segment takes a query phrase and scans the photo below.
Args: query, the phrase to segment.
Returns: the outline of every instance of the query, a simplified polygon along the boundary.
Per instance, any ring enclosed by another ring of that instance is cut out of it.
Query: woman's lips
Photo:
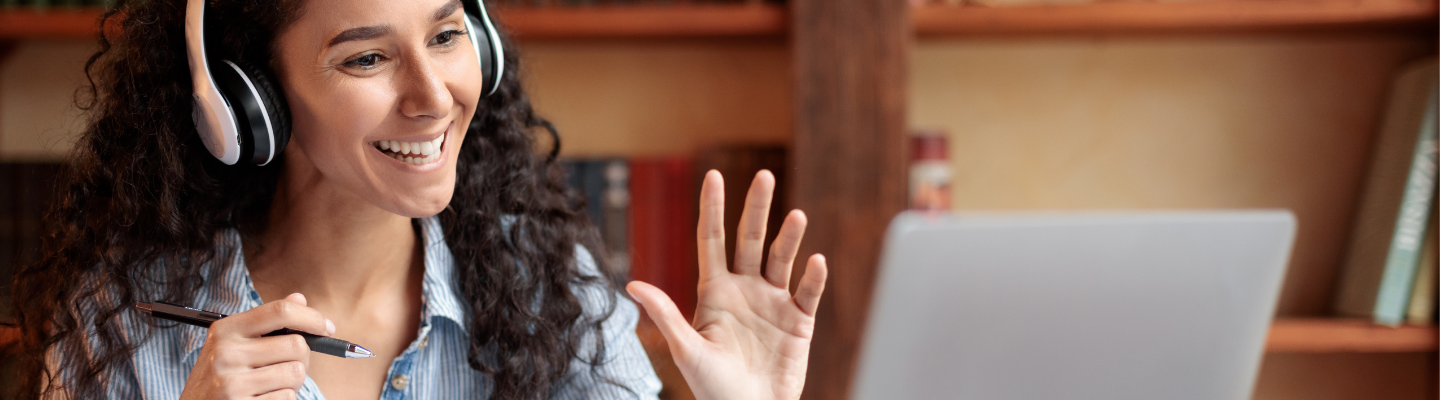
[[[403,142],[391,140],[374,142],[372,145],[386,155],[399,161],[414,165],[424,165],[438,160],[442,154],[442,147],[446,136],[443,132],[442,135],[430,141],[418,142]]]

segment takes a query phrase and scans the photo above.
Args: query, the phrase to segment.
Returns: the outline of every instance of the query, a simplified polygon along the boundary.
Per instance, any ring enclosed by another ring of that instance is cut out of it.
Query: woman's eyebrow
[[[344,42],[360,40],[366,40],[375,38],[389,34],[391,31],[390,25],[381,25],[377,26],[371,26],[348,29],[337,35],[328,42],[326,46],[328,48]]]
[[[458,9],[462,7],[462,4],[460,0],[453,0],[436,10],[434,14],[434,20],[439,21],[451,15]]]

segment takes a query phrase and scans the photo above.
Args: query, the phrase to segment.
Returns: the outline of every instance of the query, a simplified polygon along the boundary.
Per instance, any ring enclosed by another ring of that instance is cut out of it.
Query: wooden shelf
[[[914,9],[912,19],[916,32],[922,36],[1008,34],[1195,32],[1352,30],[1381,29],[1428,29],[1432,35],[1437,25],[1437,2],[1433,0],[1192,0],[1150,1],[1104,1],[1086,4],[1015,6],[927,6]]]
[[[94,39],[98,24],[98,20],[102,12],[96,8],[65,9],[61,8],[38,10],[22,7],[8,10],[0,10],[0,40],[11,39],[74,38]]]
[[[683,5],[505,8],[498,8],[493,11],[502,26],[520,39],[637,38],[769,37],[784,37],[788,27],[788,14],[782,5],[716,4],[712,5]],[[37,10],[24,7],[0,11],[0,39],[68,38],[93,39],[101,11],[94,8]]]
[[[496,19],[519,39],[622,38],[728,37],[764,36],[781,37],[787,34],[789,17],[785,8],[779,5],[725,4],[700,5],[686,5],[562,7],[516,7],[495,9]]]
[[[1272,324],[1265,350],[1270,353],[1348,353],[1419,352],[1434,352],[1440,345],[1440,331],[1434,326],[1403,326],[1394,328],[1376,325],[1368,320],[1325,318],[1287,319],[1278,319]]]

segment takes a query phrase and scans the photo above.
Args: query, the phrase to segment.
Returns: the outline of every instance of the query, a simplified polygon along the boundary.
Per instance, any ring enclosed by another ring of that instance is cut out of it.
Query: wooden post
[[[905,142],[906,119],[905,105],[911,33],[907,0],[791,0],[792,48],[795,105],[791,189],[793,204],[807,213],[810,221],[802,251],[805,255],[817,252],[826,254],[829,264],[829,281],[817,315],[817,323],[803,399],[847,400],[870,298],[884,230],[892,217],[906,207]]]

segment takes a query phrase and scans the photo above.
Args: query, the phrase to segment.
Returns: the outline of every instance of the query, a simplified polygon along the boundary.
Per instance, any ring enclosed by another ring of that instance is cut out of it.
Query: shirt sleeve
[[[616,291],[602,286],[609,283],[600,283],[596,285],[581,285],[576,291],[584,305],[586,317],[597,318],[613,306],[613,313],[602,322],[601,334],[604,338],[604,358],[593,368],[583,360],[573,360],[569,375],[552,396],[553,400],[569,400],[592,399],[597,400],[642,399],[647,400],[658,399],[661,384],[635,332],[639,317],[638,309],[633,302]],[[575,259],[582,275],[601,277],[590,253],[583,247],[577,246]],[[584,341],[582,349],[582,359],[593,358],[594,343],[591,339]]]

